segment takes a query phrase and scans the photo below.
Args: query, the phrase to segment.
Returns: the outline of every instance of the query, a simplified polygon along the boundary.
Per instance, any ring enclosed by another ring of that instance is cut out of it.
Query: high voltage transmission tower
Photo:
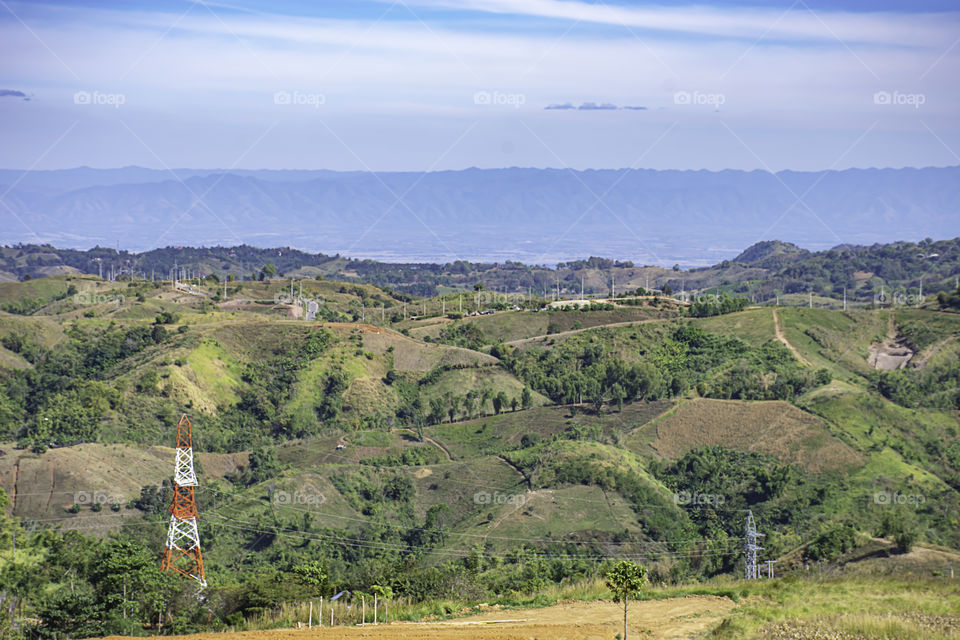
[[[754,519],[751,509],[748,513],[745,526],[744,546],[745,562],[745,580],[759,579],[759,574],[757,562],[757,552],[764,549],[757,545],[758,537],[765,535],[757,533]]]
[[[171,515],[167,539],[161,566],[162,570],[175,572],[197,581],[202,589],[206,584],[197,524],[197,512],[193,488],[198,485],[193,463],[191,423],[185,413],[177,424],[177,443],[172,505],[169,510]]]

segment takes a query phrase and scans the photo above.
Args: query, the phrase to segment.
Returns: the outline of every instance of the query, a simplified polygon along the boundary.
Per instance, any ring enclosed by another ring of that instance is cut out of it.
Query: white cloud
[[[427,27],[411,16],[377,22],[252,14],[195,5],[187,14],[62,8],[49,17],[26,5],[14,5],[36,34],[81,77],[79,82],[19,22],[0,19],[0,51],[0,73],[12,84],[37,97],[32,114],[56,114],[67,125],[75,117],[122,118],[153,131],[173,148],[216,150],[229,127],[249,132],[254,139],[274,119],[282,123],[251,157],[284,135],[296,143],[296,130],[318,130],[317,117],[347,122],[364,157],[389,156],[391,168],[402,168],[403,153],[411,153],[410,140],[423,140],[425,158],[437,157],[473,120],[485,123],[475,131],[516,141],[530,134],[516,119],[525,118],[566,161],[584,166],[622,166],[639,154],[637,147],[677,120],[680,124],[670,138],[684,139],[684,147],[663,146],[672,161],[688,153],[690,166],[743,166],[742,148],[719,123],[715,100],[683,109],[673,101],[677,91],[724,97],[718,113],[736,131],[777,131],[777,145],[761,152],[776,168],[830,162],[868,125],[879,117],[876,135],[898,128],[931,137],[917,122],[917,110],[878,109],[871,97],[879,90],[925,93],[922,117],[949,145],[957,146],[957,106],[960,102],[960,47],[951,51],[920,79],[952,43],[957,16],[867,14],[854,19],[847,14],[821,15],[836,32],[872,44],[843,46],[808,12],[790,12],[769,34],[777,38],[754,43],[778,16],[768,10],[640,9],[548,0],[467,0],[477,10],[649,27],[642,42],[629,32],[576,28],[560,39],[568,24],[553,32],[515,29],[493,30],[488,16],[481,29],[433,12]],[[70,96],[79,89],[125,94],[126,102],[122,115],[88,110],[77,116]],[[588,101],[649,106],[643,117],[611,110],[580,119],[544,106]],[[322,93],[323,109],[278,108],[272,97],[278,91]],[[495,165],[504,159],[485,150],[467,141],[450,158],[461,164]],[[483,108],[473,101],[477,90],[524,96],[518,109]],[[552,155],[514,143],[519,151],[507,161],[514,164],[552,164]],[[851,164],[893,164],[907,150],[901,139],[877,160],[851,154]],[[10,149],[29,149],[32,142],[21,134],[0,158],[0,165],[27,166],[34,158],[13,161]],[[120,154],[114,164],[128,163],[120,141],[100,152]],[[293,145],[291,152],[316,163],[318,157]],[[944,145],[934,139],[909,161]],[[229,150],[220,165],[228,165],[242,149]],[[117,124],[117,139],[130,143],[128,131]],[[453,5],[445,0],[418,0],[420,5]],[[822,143],[833,135],[839,151]],[[293,157],[285,166],[302,164]]]
[[[956,32],[944,29],[944,22],[956,25],[960,13],[899,13],[887,12],[863,13],[811,11],[801,1],[788,11],[781,8],[718,8],[699,6],[677,7],[662,6],[628,7],[563,0],[410,0],[413,5],[453,8],[504,14],[544,17],[672,32],[728,37],[803,40],[841,40],[851,44],[859,42],[913,46],[926,46],[936,43],[948,43]]]

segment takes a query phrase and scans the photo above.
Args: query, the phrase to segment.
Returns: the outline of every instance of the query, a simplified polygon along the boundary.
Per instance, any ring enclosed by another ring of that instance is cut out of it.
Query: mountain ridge
[[[735,257],[743,246],[774,238],[815,249],[960,234],[960,167],[909,169],[854,169],[814,172],[654,170],[478,169],[432,172],[392,172],[153,170],[136,167],[113,170],[81,169],[23,174],[0,169],[0,184],[7,186],[5,217],[18,216],[25,224],[12,219],[0,241],[46,243],[75,248],[121,242],[138,251],[168,244],[287,244],[309,250],[399,262],[442,260],[556,262],[587,255],[611,255],[658,265],[705,266]]]

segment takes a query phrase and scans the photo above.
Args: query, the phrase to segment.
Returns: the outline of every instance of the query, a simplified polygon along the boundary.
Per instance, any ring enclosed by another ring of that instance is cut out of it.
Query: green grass
[[[774,337],[774,324],[771,310],[764,308],[752,308],[744,311],[725,315],[694,319],[693,322],[706,331],[720,335],[740,338],[754,346],[762,345]]]
[[[452,395],[464,396],[468,391],[473,390],[479,392],[487,388],[494,396],[503,391],[509,401],[515,397],[519,402],[524,386],[522,382],[505,369],[494,367],[456,369],[443,372],[434,383],[420,387],[420,392],[426,404],[432,399]],[[534,406],[549,404],[550,400],[535,391],[531,391]],[[493,413],[493,402],[488,400],[482,409],[485,413]],[[510,410],[508,405],[504,410]]]
[[[205,393],[217,407],[224,407],[235,403],[239,399],[237,390],[244,384],[241,379],[242,369],[241,365],[231,357],[223,347],[214,340],[202,340],[200,345],[191,352],[187,358],[187,363],[195,376],[197,385],[201,387]]]
[[[882,628],[885,616],[923,614],[955,616],[960,609],[960,586],[936,579],[884,578],[835,578],[820,580],[788,577],[769,581],[763,580],[739,586],[741,603],[726,620],[713,630],[712,637],[734,639],[755,637],[766,627],[789,620],[816,621],[836,616],[841,627],[853,626],[865,630]],[[895,638],[915,638],[919,636],[904,636],[864,635],[868,639]],[[733,581],[725,581],[730,587],[737,588]],[[851,615],[863,616],[859,619],[842,617]],[[712,582],[718,589],[724,581]]]
[[[625,404],[622,412],[604,409],[599,415],[587,408],[548,406],[449,424],[442,424],[427,428],[427,433],[443,443],[455,458],[463,459],[481,455],[493,455],[520,446],[523,435],[531,435],[547,438],[564,431],[575,423],[587,426],[599,426],[606,437],[611,440],[644,424],[667,409],[672,404],[668,399],[655,402],[638,402]]]

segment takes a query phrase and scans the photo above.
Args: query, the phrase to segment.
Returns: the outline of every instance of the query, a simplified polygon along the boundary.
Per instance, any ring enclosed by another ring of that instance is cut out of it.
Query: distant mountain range
[[[511,262],[390,263],[305,252],[288,247],[260,248],[247,245],[228,247],[166,247],[140,253],[102,247],[86,250],[66,249],[43,245],[0,246],[0,283],[12,281],[78,273],[99,274],[108,279],[118,277],[171,278],[176,265],[189,277],[216,276],[220,278],[257,279],[275,271],[280,278],[320,279],[377,285],[410,295],[431,297],[450,290],[472,291],[477,282],[496,292],[535,293],[548,297],[558,290],[563,296],[607,295],[613,282],[620,294],[640,287],[689,292],[716,289],[762,301],[784,294],[811,293],[836,299],[868,301],[885,292],[924,293],[934,297],[939,291],[955,291],[960,281],[960,237],[935,241],[903,242],[865,246],[845,245],[816,253],[782,241],[760,241],[733,258],[713,266],[686,269],[638,265],[632,262],[599,257],[558,263],[555,268]]]
[[[857,169],[824,172],[704,171],[509,169],[447,171],[427,173],[391,172],[156,170],[130,167],[106,170],[86,168],[26,173],[1,169],[0,244],[48,243],[61,247],[117,246],[137,251],[172,245],[235,245],[282,246],[389,261],[517,261],[546,264],[593,255],[614,256],[643,264],[705,266],[734,258],[744,246],[775,238],[819,250],[846,243],[864,244],[960,235],[960,167],[909,169]]]

